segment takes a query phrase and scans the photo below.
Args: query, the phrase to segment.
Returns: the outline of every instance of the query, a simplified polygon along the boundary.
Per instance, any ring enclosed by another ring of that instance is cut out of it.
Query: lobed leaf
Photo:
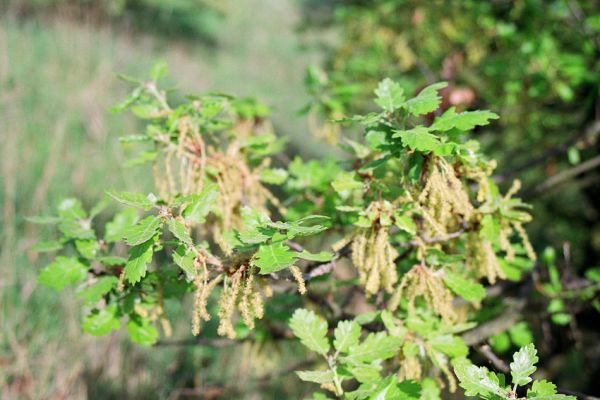
[[[518,350],[513,356],[513,360],[510,364],[511,373],[514,384],[521,386],[525,385],[532,381],[530,375],[534,373],[537,368],[535,365],[539,360],[537,356],[537,351],[532,343],[531,343]]]
[[[55,260],[41,271],[38,277],[38,283],[60,292],[65,287],[83,280],[87,275],[88,267],[73,257],[70,258],[62,256],[58,256]]]
[[[304,309],[297,309],[290,320],[289,325],[295,336],[299,338],[302,344],[312,350],[324,356],[329,352],[330,346],[329,342],[326,336],[328,327],[327,326],[327,322],[322,318],[318,316],[312,311]]]

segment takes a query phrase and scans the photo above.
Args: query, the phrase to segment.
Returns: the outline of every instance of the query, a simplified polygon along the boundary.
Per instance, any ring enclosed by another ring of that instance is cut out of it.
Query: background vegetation
[[[377,82],[386,75],[400,81],[409,93],[440,79],[451,82],[446,101],[464,109],[486,107],[502,117],[493,127],[479,132],[486,152],[498,160],[501,185],[515,177],[523,179],[526,200],[534,204],[533,245],[543,256],[535,269],[531,312],[507,332],[499,334],[490,341],[496,353],[508,353],[535,337],[542,354],[543,373],[560,385],[596,395],[600,350],[593,303],[579,301],[580,287],[594,279],[600,247],[598,172],[600,12],[598,2],[570,1],[417,2],[407,1],[327,2],[258,1],[230,2],[142,1],[1,1],[0,7],[0,136],[2,141],[0,295],[0,398],[218,398],[226,387],[230,396],[248,398],[301,397],[298,380],[285,372],[298,364],[297,348],[270,343],[206,346],[190,342],[188,316],[183,315],[174,335],[183,342],[148,349],[134,346],[117,334],[101,340],[81,334],[79,309],[68,291],[58,296],[36,284],[36,273],[49,260],[28,250],[44,231],[25,222],[24,216],[47,213],[67,193],[91,203],[108,187],[148,188],[150,181],[135,168],[119,169],[129,150],[117,142],[118,135],[134,133],[138,125],[131,119],[106,113],[126,90],[115,74],[141,75],[156,58],[166,59],[171,69],[171,81],[185,93],[212,89],[257,97],[272,106],[277,134],[290,136],[289,157],[299,153],[317,155],[336,150],[305,139],[310,129],[335,142],[335,131],[327,131],[327,119],[369,110],[368,100]],[[309,119],[290,118],[310,100]],[[322,65],[308,74],[304,90],[304,69],[311,64]]]

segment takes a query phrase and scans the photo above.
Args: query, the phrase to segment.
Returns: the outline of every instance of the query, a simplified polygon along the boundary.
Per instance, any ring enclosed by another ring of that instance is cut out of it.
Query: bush
[[[171,335],[171,325],[165,302],[181,303],[191,296],[190,331],[211,341],[218,335],[234,340],[288,340],[294,334],[306,347],[322,356],[314,370],[297,372],[302,380],[318,383],[327,393],[343,398],[440,398],[442,391],[455,392],[460,384],[467,395],[509,399],[524,395],[538,360],[534,346],[528,343],[516,354],[509,370],[500,364],[499,371],[512,374],[511,388],[504,377],[468,362],[469,347],[480,349],[480,343],[512,326],[527,298],[511,294],[509,286],[498,284],[506,278],[526,286],[536,256],[523,226],[530,221],[529,206],[516,197],[519,181],[503,194],[491,178],[496,164],[479,151],[479,144],[468,135],[473,129],[493,123],[499,116],[489,111],[457,112],[454,107],[438,113],[446,83],[435,83],[410,96],[392,79],[381,80],[375,91],[376,111],[347,118],[339,123],[358,125],[364,134],[360,141],[346,139],[347,156],[337,160],[307,161],[297,158],[286,165],[277,158],[285,146],[267,120],[269,109],[256,101],[217,94],[187,97],[187,101],[174,106],[157,82],[167,73],[165,64],[157,63],[146,81],[123,77],[134,85],[132,93],[112,111],[129,110],[148,123],[144,132],[120,139],[127,144],[140,144],[140,155],[127,163],[149,165],[155,180],[154,194],[107,190],[108,197],[88,210],[76,199],[66,199],[59,204],[55,215],[29,218],[32,222],[57,225],[57,239],[38,243],[35,250],[61,253],[39,275],[39,283],[58,291],[72,285],[87,312],[82,321],[82,331],[95,336],[105,335],[124,326],[132,342],[150,346]],[[554,384],[537,380],[526,392],[527,398],[574,398],[557,394]],[[105,210],[111,198],[127,207],[109,217]],[[592,297],[598,288],[594,275],[585,286]],[[327,319],[301,308],[301,304],[317,310]],[[327,337],[330,325],[333,329],[333,348]],[[216,317],[219,324],[206,323]],[[321,392],[313,398],[327,398]]]

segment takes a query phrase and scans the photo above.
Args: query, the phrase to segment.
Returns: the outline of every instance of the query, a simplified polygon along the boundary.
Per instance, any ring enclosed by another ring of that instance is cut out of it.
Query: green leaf
[[[449,335],[441,335],[429,340],[428,342],[432,347],[432,348],[441,352],[451,357],[462,357],[467,356],[469,351],[463,340],[459,336]]]
[[[193,279],[196,275],[196,271],[194,266],[194,262],[195,256],[194,252],[189,250],[186,246],[180,245],[172,254],[173,260],[185,273],[188,279]]]
[[[159,80],[164,77],[168,74],[168,67],[167,63],[163,60],[159,60],[154,63],[154,64],[150,72],[150,76],[153,81],[155,81]]]
[[[470,361],[465,358],[457,358],[452,361],[452,364],[455,372],[460,382],[460,386],[465,390],[465,396],[478,396],[476,395],[488,396],[492,394],[505,398],[508,394],[506,390],[502,388],[496,375],[489,372],[486,368],[473,365]]]
[[[394,138],[400,137],[403,145],[403,146],[408,147],[412,150],[423,152],[429,152],[433,151],[441,145],[441,143],[437,137],[429,132],[428,128],[422,126],[418,126],[412,129],[401,131],[396,131],[393,135]]]
[[[104,236],[105,241],[109,243],[115,242],[119,241],[123,239],[128,228],[129,228],[136,224],[139,218],[136,210],[129,208],[116,214],[111,221],[106,224]]]
[[[289,324],[295,336],[299,338],[302,344],[308,348],[324,356],[328,353],[330,346],[329,342],[326,337],[328,327],[327,326],[327,322],[322,318],[318,316],[312,311],[304,309],[297,309],[290,320]]]
[[[185,219],[199,224],[204,223],[207,215],[215,204],[218,198],[218,193],[217,186],[212,183],[207,183],[199,194],[190,195],[190,203],[185,208],[182,213]]]
[[[87,215],[83,208],[81,202],[77,199],[73,198],[69,198],[61,201],[58,207],[58,213],[61,218],[66,218],[75,220],[80,219],[86,219]]]
[[[76,240],[75,245],[77,250],[81,255],[83,257],[89,259],[94,259],[100,249],[100,246],[97,240]]]
[[[498,115],[492,112],[486,110],[478,111],[468,111],[460,113],[455,113],[455,107],[451,107],[441,116],[436,118],[434,122],[430,127],[431,130],[440,131],[447,131],[454,128],[465,131],[471,130],[476,126],[483,126],[489,124],[489,120],[498,119]]]
[[[129,334],[131,340],[135,343],[142,345],[148,346],[154,344],[158,339],[158,333],[157,329],[153,326],[149,320],[145,319],[140,320],[136,319],[128,321],[126,328]]]
[[[60,292],[65,287],[86,279],[88,267],[80,262],[75,258],[68,258],[63,256],[59,256],[53,262],[43,269],[41,271],[38,277],[38,283]]]
[[[240,241],[246,244],[258,244],[266,241],[273,236],[277,232],[267,226],[272,222],[265,214],[257,210],[245,206],[241,211],[242,218],[244,223],[244,229],[237,235]]]
[[[375,103],[385,111],[392,112],[401,107],[405,99],[402,87],[397,83],[388,78],[386,78],[380,82],[374,93],[376,96]]]
[[[183,223],[176,219],[173,218],[168,220],[168,227],[170,231],[177,239],[183,243],[188,245],[192,245],[192,239],[185,226]]]
[[[261,171],[260,177],[261,181],[266,183],[275,185],[279,185],[285,182],[288,177],[288,173],[285,169],[279,168],[268,168]]]
[[[592,281],[596,282],[600,282],[600,267],[594,267],[586,270],[585,275],[586,278]]]
[[[447,82],[439,82],[426,87],[415,97],[404,102],[403,107],[407,109],[407,111],[416,116],[430,113],[434,111],[438,108],[442,98],[438,94],[439,90],[447,86]]]
[[[421,383],[422,387],[420,400],[441,400],[441,391],[438,385],[434,379],[428,377],[422,380]]]
[[[536,369],[535,364],[540,360],[537,356],[537,351],[532,343],[530,343],[522,348],[513,355],[513,361],[510,365],[513,384],[521,386],[526,385],[533,380],[529,376],[534,373]]]
[[[480,237],[488,240],[493,243],[497,242],[499,235],[500,237],[501,226],[492,216],[488,214],[483,217],[481,221],[481,229],[479,233]]]
[[[333,252],[324,251],[317,253],[311,253],[306,250],[304,250],[301,252],[296,254],[297,257],[302,259],[311,261],[324,262],[331,261],[334,257],[335,256]]]
[[[345,194],[353,190],[362,189],[363,187],[363,182],[357,179],[357,176],[355,172],[340,172],[335,179],[331,184],[331,185],[335,191],[341,194]]]
[[[119,319],[117,316],[117,306],[113,304],[101,310],[93,312],[86,316],[83,321],[82,324],[83,331],[88,334],[95,336],[101,336],[106,335],[112,331],[120,329],[120,324]]]
[[[31,247],[30,250],[36,252],[50,252],[59,250],[63,248],[65,246],[59,241],[40,241]]]
[[[332,382],[334,378],[334,373],[330,370],[324,370],[320,371],[296,371],[296,373],[301,380],[308,382],[312,382],[321,384],[324,383]]]
[[[449,288],[456,294],[466,300],[473,303],[478,303],[485,298],[486,292],[484,286],[472,280],[465,278],[459,274],[450,271],[446,271],[443,278],[446,285]]]
[[[132,285],[138,282],[146,275],[147,265],[151,262],[153,255],[153,248],[154,240],[152,238],[146,242],[132,247],[129,252],[129,258],[124,269],[125,277]]]
[[[116,286],[118,282],[118,278],[114,276],[101,276],[96,282],[80,291],[77,295],[78,298],[83,300],[86,305],[94,305],[99,301]]]
[[[121,192],[113,190],[107,190],[106,193],[114,199],[126,205],[142,209],[148,211],[156,204],[149,199],[149,197],[139,193],[125,192]]]
[[[370,364],[360,364],[358,363],[345,366],[349,373],[353,375],[356,380],[361,383],[376,382],[381,379],[381,373],[382,367],[380,361],[376,361]]]
[[[417,227],[412,218],[406,215],[395,214],[394,219],[394,224],[400,229],[408,233],[413,236],[416,235],[416,231]]]
[[[147,242],[151,238],[156,235],[157,232],[162,225],[163,222],[161,218],[156,216],[148,216],[140,221],[136,224],[126,229],[124,237],[127,243],[131,246],[135,246]]]
[[[64,219],[59,223],[58,228],[65,237],[69,239],[95,239],[95,233],[91,228],[89,220]]]
[[[97,260],[101,263],[108,266],[116,266],[125,265],[127,261],[125,258],[116,256],[102,256],[104,257],[99,257]]]
[[[556,387],[553,383],[543,380],[538,381],[534,381],[531,388],[527,392],[527,399],[544,400],[576,400],[576,397],[567,395],[557,394]]]
[[[340,321],[334,331],[334,340],[333,344],[337,351],[342,352],[347,352],[350,346],[355,346],[358,344],[361,331],[360,325],[354,321]]]
[[[292,265],[296,258],[298,253],[291,251],[289,247],[280,242],[267,245],[261,245],[253,258],[253,262],[260,270],[259,274],[267,274],[279,271]]]
[[[384,360],[392,357],[396,355],[402,343],[400,338],[389,336],[384,332],[379,332],[375,333],[370,333],[362,343],[350,346],[348,353],[349,354],[345,359],[352,362],[366,362],[368,363],[377,360]]]

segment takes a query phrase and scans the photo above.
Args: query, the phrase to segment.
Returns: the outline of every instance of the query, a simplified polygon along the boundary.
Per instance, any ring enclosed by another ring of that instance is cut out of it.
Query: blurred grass
[[[36,273],[49,259],[45,256],[38,256],[27,249],[47,233],[43,227],[30,225],[23,218],[28,215],[48,214],[63,196],[77,196],[88,206],[99,200],[107,187],[151,190],[146,170],[122,169],[121,165],[129,152],[116,141],[118,136],[135,132],[137,125],[131,117],[108,114],[106,110],[126,92],[128,86],[115,78],[118,72],[140,77],[157,57],[165,59],[171,67],[171,82],[179,85],[186,93],[212,89],[257,97],[274,106],[274,121],[281,134],[292,134],[292,147],[304,139],[304,121],[289,118],[306,100],[303,96],[302,81],[304,66],[316,58],[314,53],[301,52],[293,31],[298,13],[292,1],[265,1],[249,0],[233,6],[216,33],[218,47],[210,47],[134,34],[105,27],[69,21],[60,17],[18,21],[6,15],[0,17],[0,150],[1,162],[0,197],[1,216],[0,227],[0,399],[117,399],[211,398],[206,394],[189,390],[233,381],[244,386],[247,379],[270,373],[277,359],[291,350],[274,348],[257,353],[257,348],[244,344],[224,350],[195,347],[162,347],[146,349],[131,345],[118,334],[101,339],[84,336],[79,328],[80,310],[71,290],[58,294],[36,285]],[[188,316],[178,304],[171,306],[181,316],[175,327],[175,337],[186,338],[189,334]],[[293,392],[293,380],[279,379],[269,393],[276,398]],[[234,398],[264,398],[249,382],[247,390]]]

